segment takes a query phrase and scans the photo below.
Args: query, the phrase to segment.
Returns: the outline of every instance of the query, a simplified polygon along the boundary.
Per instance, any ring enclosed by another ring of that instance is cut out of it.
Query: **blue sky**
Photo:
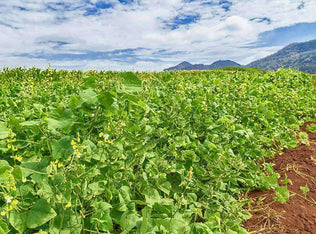
[[[184,61],[209,64],[220,59],[230,59],[242,64],[246,64],[256,59],[264,57],[291,43],[316,39],[316,0],[301,1],[287,0],[230,0],[123,0],[49,0],[45,1],[35,0],[12,0],[0,2],[0,67],[33,66],[71,69],[126,70],[160,70]]]

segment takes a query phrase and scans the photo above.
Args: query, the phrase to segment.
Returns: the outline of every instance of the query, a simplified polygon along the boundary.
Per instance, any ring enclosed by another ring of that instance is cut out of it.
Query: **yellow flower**
[[[43,230],[41,228],[39,231],[39,234],[43,234]]]
[[[15,206],[19,203],[18,202],[17,200],[13,200],[12,203],[13,206]]]
[[[73,139],[71,142],[71,146],[72,144],[73,146],[77,144],[76,143]]]
[[[19,156],[15,158],[17,159],[16,160],[20,162],[23,160],[23,157]]]
[[[65,207],[67,208],[71,207],[71,203],[69,202],[68,202]]]
[[[17,151],[18,150],[16,146],[15,148],[12,144],[12,149],[13,151]]]
[[[0,216],[5,216],[6,214],[5,210],[4,212],[3,210],[0,214],[2,215]]]
[[[99,137],[103,137],[104,135],[104,133],[102,131],[100,134],[99,132]]]
[[[64,167],[63,166],[63,164],[62,163],[58,163],[58,168]]]
[[[80,158],[81,154],[79,151],[80,150],[75,150],[74,155],[78,158]]]

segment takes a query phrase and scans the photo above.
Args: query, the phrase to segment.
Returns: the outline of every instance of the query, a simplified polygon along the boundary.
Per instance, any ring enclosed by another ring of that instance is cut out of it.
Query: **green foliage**
[[[9,130],[3,122],[0,122],[0,139],[4,139],[8,137],[9,133]]]
[[[9,229],[6,223],[1,220],[0,221],[0,233],[7,234],[5,233],[9,233]]]
[[[235,71],[235,72],[239,71],[248,72],[252,72],[262,74],[268,73],[266,71],[258,68],[254,68],[242,67],[223,67],[221,68],[217,68],[218,70],[223,71],[233,71],[231,72]]]
[[[301,185],[300,189],[302,193],[306,196],[309,191],[310,191],[307,185],[307,183],[303,188]]]
[[[134,73],[130,72],[122,72],[121,75],[123,79],[122,81],[123,87],[126,92],[134,92],[141,91],[142,89],[142,82]]]
[[[289,192],[286,186],[278,186],[280,187],[276,187],[274,191],[276,196],[276,197],[273,198],[274,200],[279,202],[283,204],[285,204],[289,199]]]
[[[306,126],[306,131],[314,133],[316,132],[316,124],[311,124]]]
[[[299,132],[299,139],[301,143],[305,145],[309,145],[309,141],[308,134],[305,132]]]
[[[277,201],[284,202],[289,198],[286,188],[278,186],[279,175],[273,171],[273,165],[266,163],[261,167],[257,162],[285,148],[296,147],[298,139],[304,140],[304,135],[297,136],[296,129],[306,121],[315,121],[315,92],[311,76],[295,71],[283,70],[273,73],[265,73],[248,69],[235,71],[226,70],[152,73],[64,71],[16,68],[3,70],[0,74],[0,210],[1,214],[0,229],[1,233],[114,233],[247,233],[239,224],[251,216],[241,207],[248,201],[240,199],[240,195],[250,189],[275,189]],[[291,183],[284,179],[284,184]]]

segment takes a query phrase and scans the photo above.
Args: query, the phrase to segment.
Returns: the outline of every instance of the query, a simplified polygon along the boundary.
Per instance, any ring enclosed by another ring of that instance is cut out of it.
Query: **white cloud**
[[[233,0],[229,11],[227,11],[216,1],[209,5],[210,1],[200,0],[187,3],[181,0],[139,0],[134,4],[119,4],[117,0],[103,1],[113,4],[114,8],[104,9],[98,9],[100,14],[85,16],[88,10],[94,7],[97,0],[90,0],[89,5],[85,0],[49,1],[50,7],[49,9],[46,1],[34,0],[11,0],[0,4],[0,66],[37,66],[44,67],[50,64],[57,67],[70,67],[86,69],[110,69],[119,70],[123,69],[140,70],[160,70],[170,65],[185,60],[198,63],[210,63],[218,59],[232,59],[242,63],[246,63],[275,51],[280,47],[252,48],[244,48],[257,40],[259,34],[265,31],[302,22],[316,22],[316,0],[306,1],[304,8],[299,10],[298,7],[301,1],[287,0],[264,1],[254,0]],[[144,48],[148,50],[135,51],[135,55],[140,58],[133,63],[116,62],[105,59],[91,60],[87,59],[68,61],[37,59],[15,56],[19,54],[56,54],[67,53],[76,54],[88,51],[108,51],[128,49]],[[177,15],[200,14],[200,20],[191,24],[181,25],[175,30],[168,29],[165,23],[173,20]],[[272,23],[251,21],[250,19],[268,17]],[[157,59],[157,62],[148,62],[149,59]],[[68,43],[59,45],[55,42],[66,42]],[[162,49],[166,53],[159,53]]]

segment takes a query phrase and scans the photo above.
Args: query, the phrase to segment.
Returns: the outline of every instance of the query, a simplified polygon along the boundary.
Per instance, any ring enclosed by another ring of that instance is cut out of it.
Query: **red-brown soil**
[[[247,194],[247,197],[251,199],[251,205],[249,209],[252,211],[252,218],[244,223],[244,227],[251,233],[272,233],[279,234],[283,233],[298,234],[312,233],[316,234],[316,133],[307,132],[309,136],[309,146],[305,145],[301,145],[294,149],[285,150],[283,154],[277,156],[272,161],[275,165],[273,170],[281,175],[280,181],[285,179],[285,173],[291,181],[287,186],[290,193],[289,201],[284,204],[274,201],[273,197],[275,197],[273,190],[265,191],[253,191]],[[305,186],[307,185],[310,190],[305,197],[300,188]],[[310,122],[305,124],[301,127],[301,131],[306,131],[306,125],[311,124]]]

